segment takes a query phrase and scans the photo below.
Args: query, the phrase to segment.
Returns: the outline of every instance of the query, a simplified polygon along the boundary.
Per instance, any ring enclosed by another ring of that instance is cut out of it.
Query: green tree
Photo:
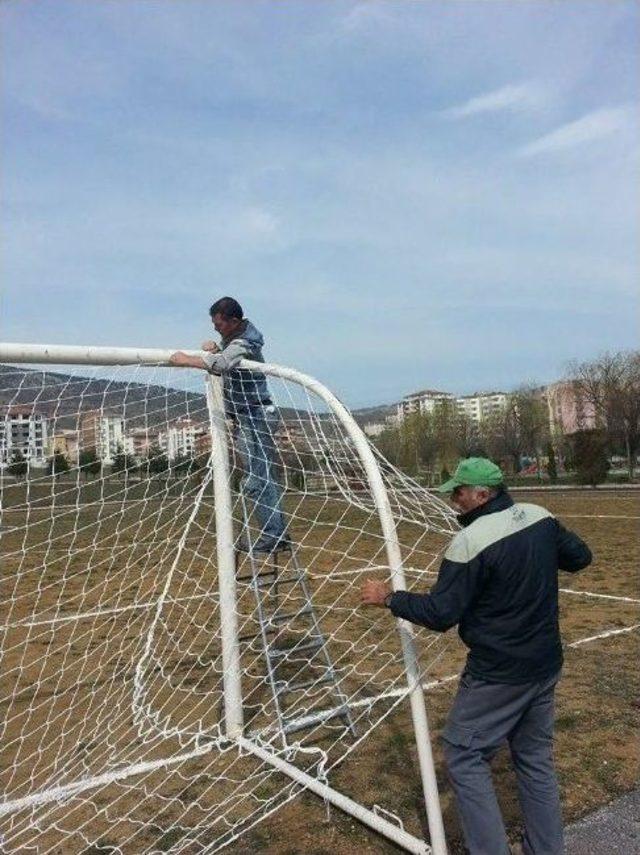
[[[157,446],[151,446],[148,451],[147,460],[147,467],[149,474],[156,475],[161,474],[167,471],[169,467],[169,461],[165,453]]]
[[[405,471],[416,475],[422,467],[429,464],[432,460],[434,455],[434,450],[428,417],[417,412],[407,415],[400,424],[399,431],[398,465]]]
[[[190,459],[188,470],[188,474],[196,486],[201,485],[206,475],[207,469],[210,458],[210,453],[202,453]]]
[[[484,420],[481,425],[481,433],[486,449],[486,455],[497,462],[503,463],[508,462],[506,468],[515,475],[520,471],[522,458],[526,455],[534,458],[537,462],[538,478],[541,472],[541,453],[548,440],[549,433],[547,408],[540,390],[533,386],[523,385],[510,394],[505,407]]]
[[[576,480],[581,484],[588,484],[594,487],[606,480],[609,467],[609,461],[607,455],[607,437],[603,431],[595,430],[585,430],[576,432],[572,437],[573,451],[573,460],[576,472]]]
[[[86,479],[89,474],[94,476],[100,473],[102,466],[101,462],[97,456],[95,448],[91,447],[80,451],[78,463],[80,471],[84,474]]]
[[[12,452],[11,461],[8,468],[9,474],[17,478],[24,478],[28,471],[28,463],[23,454],[19,449]]]
[[[393,427],[389,426],[378,435],[374,440],[375,444],[385,458],[394,466],[399,466],[400,431],[398,427]]]
[[[121,446],[119,447],[117,452],[114,456],[112,465],[111,466],[111,471],[113,475],[130,474],[136,471],[137,467],[137,462],[134,456],[125,453]]]
[[[57,450],[49,460],[47,470],[49,475],[56,477],[70,470],[70,465],[65,455],[58,451]]]
[[[454,400],[444,399],[437,402],[431,415],[432,431],[437,457],[441,467],[451,470],[455,467],[460,458],[467,457],[475,451],[478,445],[479,435],[477,426],[470,417],[460,410]]]
[[[176,476],[186,475],[191,470],[192,458],[185,455],[176,455],[169,463],[169,468],[171,473]]]
[[[542,478],[541,465],[541,457],[542,451],[549,439],[549,419],[547,405],[541,394],[541,390],[533,386],[525,385],[516,390],[513,396],[518,415],[520,436],[525,453],[536,460],[536,464],[538,480]]]

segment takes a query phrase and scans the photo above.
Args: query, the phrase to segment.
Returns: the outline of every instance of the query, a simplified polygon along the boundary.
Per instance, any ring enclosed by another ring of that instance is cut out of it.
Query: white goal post
[[[230,791],[219,804],[212,801],[213,783],[195,797],[193,815],[185,808],[177,821],[181,836],[175,852],[187,841],[200,851],[218,851],[293,796],[296,790],[274,792],[272,773],[277,770],[391,839],[408,851],[444,855],[446,847],[422,684],[425,674],[417,655],[413,627],[397,619],[406,688],[398,695],[409,699],[430,838],[429,844],[329,786],[324,769],[335,745],[347,755],[386,716],[371,713],[376,697],[391,696],[400,684],[387,638],[377,666],[373,628],[359,624],[360,636],[349,637],[349,626],[362,621],[352,597],[364,569],[384,569],[395,591],[407,588],[404,555],[427,554],[432,563],[456,524],[447,506],[382,460],[339,398],[316,380],[289,367],[243,361],[239,367],[249,375],[265,375],[277,385],[291,424],[281,477],[291,486],[289,520],[300,519],[301,553],[307,548],[325,570],[308,581],[295,564],[296,545],[285,568],[253,562],[243,577],[234,525],[251,533],[251,505],[232,483],[239,453],[230,438],[223,379],[203,373],[206,408],[189,388],[179,392],[189,408],[202,407],[208,424],[206,475],[192,483],[190,474],[176,476],[176,488],[167,476],[153,494],[138,474],[108,497],[101,479],[96,519],[84,520],[82,466],[71,467],[69,502],[75,503],[66,540],[56,536],[56,507],[67,508],[54,478],[30,470],[25,484],[10,483],[16,497],[3,511],[16,515],[10,526],[0,518],[17,580],[1,620],[7,629],[8,666],[18,681],[10,699],[21,697],[25,675],[35,673],[31,646],[42,624],[61,626],[66,635],[55,667],[66,668],[83,637],[98,649],[109,643],[106,614],[140,609],[141,592],[126,600],[133,568],[142,567],[148,619],[133,673],[133,722],[146,753],[128,750],[105,765],[101,761],[71,762],[60,748],[42,776],[31,782],[17,769],[23,759],[14,759],[7,796],[0,813],[18,818],[3,835],[8,853],[27,843],[37,851],[49,851],[55,836],[39,838],[42,829],[56,825],[67,797],[74,811],[78,796],[93,789],[101,793],[127,778],[127,786],[113,791],[126,812],[128,834],[142,853],[140,824],[130,794],[136,778],[178,766],[184,781],[188,761],[216,751],[234,766],[233,745],[242,756],[255,755],[263,765],[251,773],[253,807],[242,814],[236,803],[248,799],[242,785],[242,763],[232,772],[198,774],[191,782],[224,780]],[[8,366],[114,366],[122,379],[102,381],[100,412],[107,412],[109,395],[136,393],[135,405],[149,433],[151,412],[169,412],[167,389],[185,369],[171,368],[171,380],[163,379],[173,350],[0,343],[0,362]],[[25,394],[31,377],[18,369],[12,397],[3,386],[5,417],[46,398],[53,420],[66,393],[78,396],[76,418],[85,418],[85,400],[94,401],[97,385],[75,390],[77,376],[62,380],[53,405],[47,377],[41,380],[42,393]],[[302,690],[304,699],[285,729],[278,701],[297,677],[280,678],[271,657],[280,656],[300,675],[310,632],[325,661]],[[243,676],[255,677],[268,634],[283,616],[287,604],[293,645],[266,655],[267,671],[259,673],[260,693],[269,685],[274,698],[266,702],[256,689],[243,696]],[[81,558],[109,549],[111,572],[121,578],[116,555],[125,555],[126,570],[116,597],[100,576],[72,587],[70,580],[82,571]],[[20,749],[26,727],[45,729],[56,719],[53,712],[32,713],[42,703],[37,695],[30,707],[9,706],[7,733]],[[91,844],[91,813],[103,823],[109,812],[98,795],[79,811],[73,832]],[[206,685],[212,674],[220,676],[220,716],[214,730],[206,720]],[[214,497],[216,577],[214,590],[206,547],[212,535],[204,520],[211,485]],[[286,736],[329,722],[335,740],[328,749],[322,741],[287,741]],[[227,831],[214,843],[205,841],[203,816],[207,810],[221,812]],[[260,588],[264,574],[273,576],[277,610],[267,618]],[[179,600],[211,602],[217,629],[207,628],[206,611],[186,612]],[[138,544],[145,539],[165,557],[149,573]],[[40,680],[66,688],[60,670],[52,677],[45,657],[36,661]],[[329,685],[335,707],[322,707],[310,699],[323,683]],[[54,606],[47,601],[48,584],[73,593],[71,607],[58,594]],[[259,701],[258,729],[246,722],[245,705],[258,697]],[[288,573],[296,595],[278,593],[278,573]],[[257,626],[249,646],[254,658],[247,659],[242,637],[248,625]],[[46,567],[52,556],[65,571],[53,583]],[[248,618],[243,610],[247,590],[258,598]],[[409,548],[399,540],[398,523],[411,529]],[[311,629],[301,636],[294,621],[310,616]],[[89,633],[75,632],[81,620],[99,621]],[[135,501],[144,509],[132,524],[126,516]],[[112,703],[123,703],[124,688],[113,684]],[[334,621],[322,635],[316,612]],[[50,521],[44,525],[46,489],[51,493]],[[280,751],[271,743],[279,726],[285,747]],[[116,506],[114,523],[105,522],[110,501]],[[367,706],[367,719],[354,720],[353,711]],[[135,642],[122,630],[119,650]],[[440,538],[437,547],[423,545],[433,532]],[[5,450],[4,475],[10,478],[11,458]],[[182,675],[188,658],[192,693]],[[349,661],[366,644],[366,660]],[[66,613],[81,606],[77,625]],[[312,758],[312,767],[296,766],[294,760]],[[165,457],[172,460],[167,428]],[[331,568],[329,555],[345,555]],[[74,564],[70,556],[76,548],[81,560]],[[208,675],[202,664],[214,656]],[[152,380],[144,380],[145,369],[155,372]],[[185,454],[173,454],[183,468]],[[69,717],[59,719],[72,731]]]

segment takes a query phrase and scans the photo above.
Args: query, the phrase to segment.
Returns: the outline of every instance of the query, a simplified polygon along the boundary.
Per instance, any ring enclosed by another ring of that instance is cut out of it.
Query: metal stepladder
[[[288,544],[286,549],[271,553],[236,550],[236,581],[251,587],[255,598],[258,631],[239,636],[241,644],[260,640],[280,734],[284,748],[289,734],[340,718],[353,736],[357,733],[345,695],[340,686],[338,674],[333,664],[313,603],[305,570],[299,565],[296,545]]]

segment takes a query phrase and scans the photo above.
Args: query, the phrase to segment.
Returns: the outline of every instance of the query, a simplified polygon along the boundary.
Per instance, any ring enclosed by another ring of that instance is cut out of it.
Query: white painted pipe
[[[114,782],[184,763],[194,758],[204,756],[218,747],[216,742],[212,742],[184,753],[152,761],[145,761],[134,764],[89,778],[39,791],[28,796],[5,802],[0,804],[0,817],[53,802],[61,803],[66,799],[75,798],[82,792],[108,785]]]
[[[241,747],[290,777],[304,787],[394,842],[407,851],[419,855],[429,855],[433,851],[426,842],[415,837],[371,810],[354,801],[326,784],[311,776],[269,751],[248,739],[241,737],[237,741]]]
[[[314,378],[292,369],[280,366],[242,361],[246,367],[295,382],[312,391],[328,404],[351,438],[365,468],[381,522],[391,574],[391,583],[394,590],[406,590],[406,585],[401,554],[395,524],[383,478],[368,440],[349,412],[336,396]],[[408,622],[398,619],[397,623],[403,651],[418,758],[433,851],[434,855],[446,855],[447,849],[432,751],[419,665],[416,653],[413,629]]]
[[[119,365],[131,364],[168,365],[170,355],[180,348],[168,349],[56,345],[15,343],[0,343],[0,362],[54,364]],[[188,350],[189,355],[202,355],[201,351]]]
[[[235,739],[243,734],[243,716],[239,641],[235,571],[235,557],[231,492],[230,491],[229,458],[222,383],[222,378],[209,375],[207,382],[207,401],[210,419],[212,446],[211,457],[215,496],[216,543],[217,552],[221,642],[222,650],[225,722],[225,732],[228,738]]]

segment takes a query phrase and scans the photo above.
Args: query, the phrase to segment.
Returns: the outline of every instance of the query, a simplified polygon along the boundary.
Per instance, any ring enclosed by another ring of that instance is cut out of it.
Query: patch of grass
[[[179,842],[186,833],[186,829],[179,827],[175,827],[163,833],[161,837],[156,841],[155,846],[160,852],[169,852],[173,846]]]
[[[555,729],[559,731],[572,730],[576,728],[580,722],[580,717],[575,713],[569,712],[558,715],[555,720]]]
[[[79,855],[115,855],[121,851],[115,843],[105,839],[101,839],[94,844],[84,849]]]

